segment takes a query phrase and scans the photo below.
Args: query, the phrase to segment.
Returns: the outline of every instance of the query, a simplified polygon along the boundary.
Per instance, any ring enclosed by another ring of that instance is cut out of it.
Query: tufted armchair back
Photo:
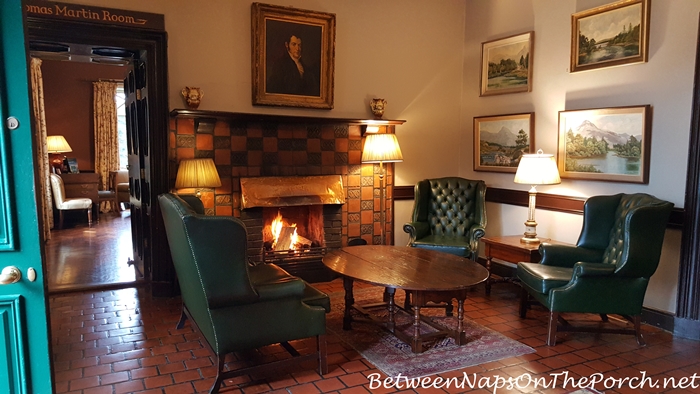
[[[430,179],[419,182],[419,188],[421,188],[421,199],[427,203],[427,218],[431,231],[435,235],[448,235],[465,236],[473,224],[482,222],[485,217],[483,209],[476,209],[479,204],[478,193],[486,189],[479,187],[485,182],[456,178],[441,178],[439,179]],[[423,192],[429,188],[428,193]]]
[[[479,239],[484,235],[486,223],[485,202],[486,184],[481,180],[473,180],[456,177],[445,177],[441,178],[421,180],[415,187],[415,197],[412,221],[404,226],[404,230],[410,234],[409,245],[429,248],[440,249],[449,253],[475,257]]]
[[[592,249],[604,249],[600,263],[616,265],[615,274],[622,276],[649,278],[655,271],[658,265],[666,226],[673,204],[643,193],[635,194],[620,194],[608,196],[595,196],[588,199],[584,207],[584,224],[577,246]]]

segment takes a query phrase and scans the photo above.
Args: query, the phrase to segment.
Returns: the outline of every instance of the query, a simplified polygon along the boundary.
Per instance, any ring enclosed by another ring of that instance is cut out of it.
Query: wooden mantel
[[[234,112],[179,109],[175,109],[170,112],[171,117],[175,117],[199,119],[201,121],[205,119],[228,120],[233,120],[253,122],[271,122],[283,124],[341,124],[358,125],[363,126],[363,134],[365,127],[370,125],[383,126],[390,126],[401,125],[407,121],[403,120],[365,119],[323,117],[297,116],[266,114],[240,113]]]

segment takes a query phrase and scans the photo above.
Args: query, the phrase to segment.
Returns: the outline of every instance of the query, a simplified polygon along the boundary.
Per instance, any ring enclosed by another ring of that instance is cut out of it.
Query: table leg
[[[464,316],[464,299],[458,299],[458,312],[457,317],[458,321],[457,332],[457,336],[458,337],[454,338],[457,345],[462,345],[465,339],[463,318]]]
[[[488,276],[485,282],[486,295],[490,295],[491,289],[491,265],[492,257],[488,256],[486,258],[486,268],[488,272]]]
[[[414,310],[414,321],[413,326],[414,330],[412,344],[412,350],[414,353],[418,353],[422,352],[422,339],[420,333],[420,324],[421,318],[420,313],[421,305],[416,302],[416,305],[413,306]]]
[[[395,293],[396,289],[394,288],[388,287],[384,289],[387,296],[388,316],[388,321],[387,326],[390,331],[394,333],[395,327],[395,314],[396,310],[395,303]]]
[[[345,305],[343,321],[343,330],[351,330],[351,325],[352,321],[351,310],[355,302],[353,292],[353,279],[348,277],[343,277],[343,285],[345,293]]]

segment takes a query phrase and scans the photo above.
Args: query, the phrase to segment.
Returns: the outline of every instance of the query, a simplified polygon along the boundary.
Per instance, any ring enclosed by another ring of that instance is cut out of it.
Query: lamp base
[[[520,239],[521,243],[525,243],[532,244],[540,243],[540,241],[537,237],[536,229],[537,223],[533,220],[529,220],[524,223],[526,227],[526,230],[523,237]]]
[[[522,243],[531,244],[536,244],[540,243],[540,240],[536,237],[531,237],[525,236],[520,239],[521,244]]]
[[[63,165],[63,157],[59,154],[52,154],[52,159],[50,160],[50,164],[53,169],[54,174],[60,174],[62,173]]]

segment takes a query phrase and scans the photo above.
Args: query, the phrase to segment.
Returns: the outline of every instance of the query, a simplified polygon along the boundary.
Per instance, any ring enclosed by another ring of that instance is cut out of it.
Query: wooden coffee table
[[[429,339],[447,336],[452,337],[458,346],[466,343],[463,327],[464,304],[469,288],[485,281],[488,277],[488,271],[481,265],[468,259],[445,253],[424,249],[401,246],[372,245],[347,247],[329,252],[323,259],[324,265],[342,276],[345,293],[345,306],[343,322],[343,329],[350,330],[353,321],[366,321],[378,324],[411,346],[413,353],[423,352],[423,342]],[[421,308],[429,302],[446,302],[451,303],[452,299],[458,299],[457,330],[450,329],[421,314]],[[353,281],[358,281],[385,287],[386,302],[359,305],[355,303],[353,292]],[[400,309],[413,315],[413,335],[407,335],[396,328],[395,315]],[[412,311],[395,304],[394,297],[396,289],[405,289],[412,299]],[[386,305],[389,313],[386,320],[369,315],[368,308]],[[421,321],[435,328],[438,332],[420,333],[420,325]],[[366,319],[353,318],[351,312],[352,308],[361,313]]]

